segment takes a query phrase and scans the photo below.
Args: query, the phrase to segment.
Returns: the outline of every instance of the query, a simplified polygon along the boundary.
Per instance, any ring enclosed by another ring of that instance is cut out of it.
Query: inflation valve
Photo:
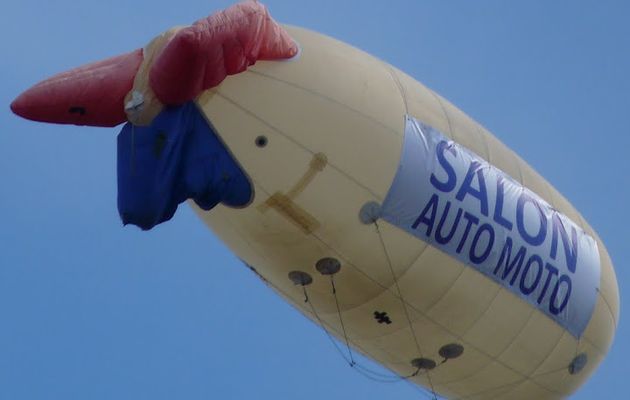
[[[338,311],[340,312],[337,295],[336,294],[336,289],[334,281],[334,275],[338,273],[341,269],[341,265],[338,259],[330,257],[325,257],[317,261],[315,267],[322,275],[330,277],[332,292],[335,297],[336,302]]]
[[[416,368],[417,368],[418,371],[424,370],[428,371],[433,369],[436,367],[436,363],[434,360],[427,358],[422,357],[420,358],[416,358],[411,361],[411,365]]]
[[[568,372],[572,375],[578,374],[586,366],[588,359],[586,354],[585,353],[581,353],[574,357],[574,358],[568,366]]]
[[[454,359],[459,357],[464,353],[464,348],[462,345],[455,343],[451,343],[443,346],[439,349],[439,354],[445,361],[450,359]]]
[[[316,262],[315,267],[320,274],[330,277],[331,289],[333,294],[338,315],[348,353],[349,358],[346,360],[352,368],[356,365],[345,326],[337,293],[337,291],[334,280],[334,276],[341,270],[341,264],[338,259],[331,257],[324,257]]]
[[[296,270],[289,272],[288,277],[296,286],[298,285],[302,286],[305,298],[305,302],[308,302],[308,296],[306,290],[306,286],[310,285],[313,281],[311,275],[305,272]]]
[[[381,217],[382,213],[381,206],[377,203],[373,201],[369,201],[363,205],[359,212],[359,218],[362,223],[368,225],[373,223],[377,221]]]
[[[341,266],[339,261],[335,258],[330,257],[326,257],[317,261],[316,266],[317,271],[324,275],[333,275],[340,271]]]

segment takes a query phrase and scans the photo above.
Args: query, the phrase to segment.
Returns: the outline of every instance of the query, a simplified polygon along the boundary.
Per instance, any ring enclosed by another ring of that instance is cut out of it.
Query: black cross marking
[[[384,312],[374,311],[374,317],[379,324],[383,324],[384,323],[390,325],[392,322],[388,315],[387,316],[387,312]]]

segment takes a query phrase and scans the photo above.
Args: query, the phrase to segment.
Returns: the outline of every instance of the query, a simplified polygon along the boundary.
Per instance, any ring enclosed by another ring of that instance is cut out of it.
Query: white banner
[[[596,242],[571,220],[557,211],[537,195],[469,150],[443,136],[439,131],[407,116],[403,151],[399,168],[382,208],[382,215],[385,220],[434,246],[497,282],[553,319],[576,337],[581,336],[593,313],[600,279],[600,260]]]

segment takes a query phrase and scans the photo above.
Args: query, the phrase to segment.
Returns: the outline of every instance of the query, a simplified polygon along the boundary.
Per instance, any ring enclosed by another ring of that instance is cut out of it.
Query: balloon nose
[[[18,96],[11,104],[12,111],[19,116],[35,121],[65,124],[111,127],[127,121],[124,106],[124,97],[132,88],[135,76],[143,59],[142,48],[132,52],[89,64],[58,74],[35,85]]]

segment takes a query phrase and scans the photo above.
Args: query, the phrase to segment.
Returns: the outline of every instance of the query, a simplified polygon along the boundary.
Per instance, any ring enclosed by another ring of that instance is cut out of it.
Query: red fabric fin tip
[[[265,6],[258,2],[252,1],[238,4],[198,21],[191,26],[180,30],[165,47],[152,66],[149,75],[150,86],[162,103],[169,105],[182,104],[195,98],[203,91],[219,85],[227,76],[242,72],[258,60],[274,60],[290,58],[297,54],[298,47],[285,30],[272,19]]]
[[[24,92],[13,101],[11,108],[14,113],[28,119],[42,122],[109,127],[114,126],[126,121],[126,115],[124,109],[124,97],[132,89],[134,78],[143,59],[142,50],[138,49],[132,52],[76,68],[56,75],[37,84]]]

